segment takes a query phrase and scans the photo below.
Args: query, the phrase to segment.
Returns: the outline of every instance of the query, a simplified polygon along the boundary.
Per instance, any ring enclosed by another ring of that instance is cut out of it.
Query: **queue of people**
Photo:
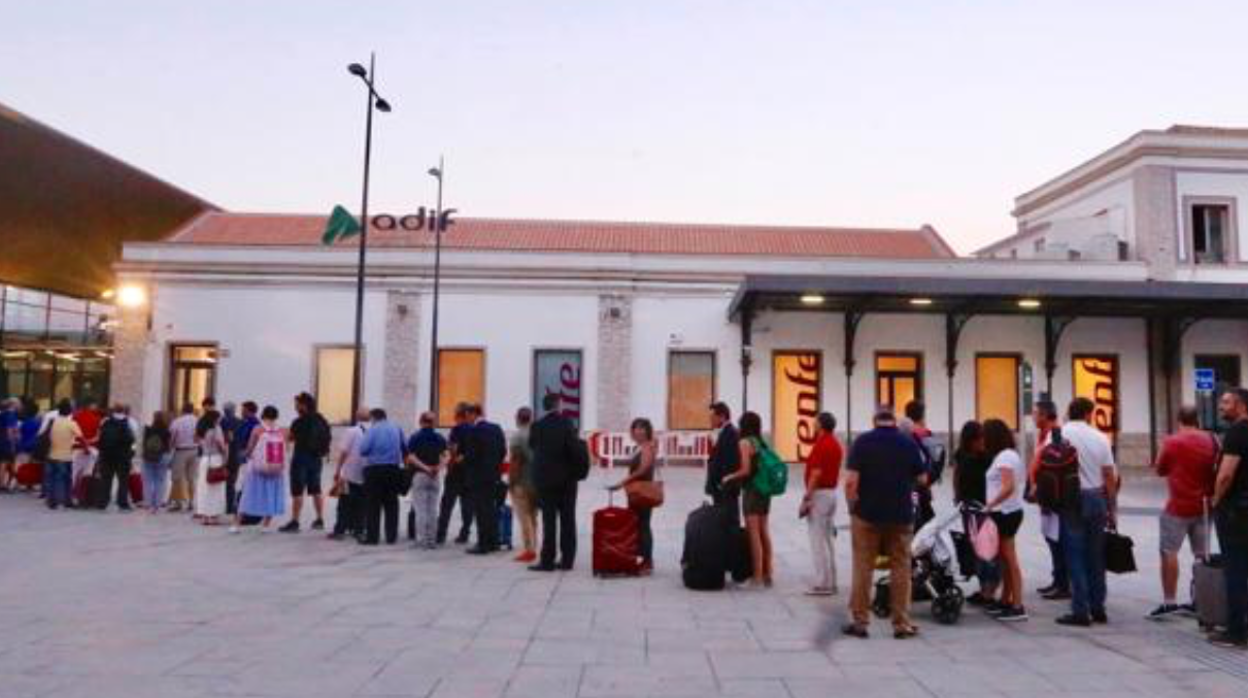
[[[226,403],[219,412],[213,400],[183,405],[176,417],[159,412],[143,427],[119,403],[105,410],[64,400],[45,415],[19,399],[0,402],[0,490],[18,487],[24,465],[44,463],[39,491],[49,508],[107,508],[111,496],[121,511],[139,504],[150,513],[188,511],[203,525],[267,531],[290,512],[280,532],[300,533],[304,496],[312,498],[314,531],[325,527],[321,469],[331,451],[330,427],[309,393],[294,398],[296,418],[288,429],[280,427],[277,407]],[[474,527],[477,541],[465,551],[483,556],[500,550],[498,506],[509,497],[521,532],[515,560],[541,572],[572,569],[577,555],[577,428],[559,409],[558,396],[547,396],[540,420],[527,408],[518,409],[510,438],[474,404],[458,404],[448,437],[438,432],[434,413],[423,413],[409,439],[382,409],[361,410],[339,441],[332,481],[338,509],[330,539],[395,544],[400,536],[399,496],[411,493],[409,533],[416,547],[427,549],[445,544],[456,505],[460,510],[457,542],[467,544]],[[1078,505],[1059,511],[1039,507],[1039,526],[1052,560],[1050,582],[1036,591],[1040,599],[1071,604],[1056,622],[1073,628],[1108,623],[1105,548],[1106,532],[1116,527],[1120,478],[1109,439],[1089,422],[1095,406],[1085,398],[1075,398],[1060,421],[1056,404],[1040,399],[1031,414],[1038,438],[1032,459],[1025,464],[1010,427],[1002,420],[970,421],[961,427],[954,454],[954,503],[991,519],[999,537],[994,557],[975,561],[979,589],[966,600],[1002,622],[1027,621],[1023,573],[1016,541],[1047,453],[1058,447],[1069,449],[1077,461]],[[893,634],[903,640],[919,632],[910,617],[910,539],[930,514],[930,492],[944,467],[920,404],[911,403],[900,421],[889,406],[878,409],[871,428],[843,449],[832,414],[820,413],[806,459],[799,515],[807,521],[813,573],[808,595],[838,594],[834,525],[841,489],[850,512],[853,566],[846,635],[867,637],[873,572],[884,554],[889,561]],[[1225,646],[1248,647],[1248,469],[1239,466],[1248,449],[1248,390],[1225,392],[1218,408],[1228,428],[1223,439],[1201,429],[1195,408],[1181,408],[1176,432],[1164,441],[1154,468],[1168,483],[1168,500],[1160,517],[1161,601],[1147,617],[1157,621],[1195,609],[1178,601],[1180,551],[1186,542],[1199,560],[1209,555],[1212,527],[1216,526],[1223,556],[1230,621],[1210,640]],[[749,587],[768,588],[775,582],[770,524],[771,496],[757,485],[761,460],[769,451],[758,413],[744,412],[736,423],[726,403],[714,403],[708,413],[715,430],[704,490],[732,527],[744,520],[750,562]],[[616,491],[657,479],[662,463],[652,423],[640,417],[629,428],[635,449],[626,474],[608,488]],[[638,528],[637,558],[643,575],[653,570],[652,508],[634,505]]]

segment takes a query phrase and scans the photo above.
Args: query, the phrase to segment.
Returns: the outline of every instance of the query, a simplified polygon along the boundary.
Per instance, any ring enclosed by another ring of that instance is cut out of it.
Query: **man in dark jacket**
[[[740,466],[739,435],[731,420],[731,410],[724,402],[716,402],[710,406],[710,419],[712,428],[719,431],[708,460],[706,476],[705,493],[713,499],[716,505],[724,508],[731,521],[739,525],[740,519],[740,485],[730,484],[726,489],[721,485],[724,477],[736,471]]]
[[[121,511],[130,511],[128,480],[134,455],[135,438],[123,406],[115,405],[108,417],[101,422],[98,443],[99,454],[98,461],[98,473],[102,481],[101,487],[102,497],[91,503],[101,509],[106,509],[113,481],[116,480],[116,504]]]
[[[576,471],[577,451],[580,446],[575,424],[560,412],[560,398],[556,395],[546,395],[543,400],[543,408],[547,413],[531,426],[529,442],[532,452],[530,470],[542,517],[542,540],[539,562],[528,569],[536,571],[552,571],[556,569],[556,540],[560,551],[559,569],[572,570],[576,551],[576,528],[575,515],[578,475]]]
[[[482,406],[474,404],[469,407],[469,416],[472,426],[465,441],[463,462],[466,494],[477,522],[477,545],[467,550],[469,554],[487,554],[499,550],[497,493],[501,483],[501,466],[506,458],[507,448],[505,434],[500,426],[484,419]]]

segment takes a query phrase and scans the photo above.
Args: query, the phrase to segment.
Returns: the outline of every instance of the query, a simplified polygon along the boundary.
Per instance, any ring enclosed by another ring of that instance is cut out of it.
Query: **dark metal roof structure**
[[[0,104],[0,282],[94,299],[113,282],[112,264],[119,258],[123,240],[158,240],[201,212],[216,208],[211,204]]]
[[[898,312],[917,313],[971,313],[985,315],[1055,315],[1089,317],[1129,317],[1248,318],[1248,285],[1198,282],[941,277],[877,276],[800,276],[766,275],[746,277],[730,305],[730,317],[737,321],[743,311],[770,310],[840,312],[847,310],[876,313]],[[1021,300],[1039,301],[1038,307],[1019,307]],[[802,297],[820,297],[820,303],[803,302]]]

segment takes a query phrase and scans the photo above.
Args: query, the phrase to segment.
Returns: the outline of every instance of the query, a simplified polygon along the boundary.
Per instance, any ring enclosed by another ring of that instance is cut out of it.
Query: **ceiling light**
[[[100,295],[101,299],[108,300],[112,299],[115,295],[115,289],[109,288],[103,290]]]
[[[1042,304],[1040,300],[1032,298],[1026,298],[1018,300],[1017,304],[1019,308],[1030,310],[1040,308]]]
[[[802,304],[809,305],[820,305],[824,303],[824,298],[822,295],[812,294],[801,295],[800,300]]]
[[[910,304],[914,306],[930,306],[933,304],[933,300],[930,298],[920,297],[918,298],[911,298],[909,301]]]

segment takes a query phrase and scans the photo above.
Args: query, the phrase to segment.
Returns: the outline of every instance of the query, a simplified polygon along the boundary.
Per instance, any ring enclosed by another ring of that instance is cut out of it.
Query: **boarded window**
[[[354,365],[354,347],[317,347],[316,352],[316,370],[315,393],[320,411],[331,424],[349,424],[352,420],[351,407]]]
[[[990,419],[998,419],[1003,421],[1014,431],[1018,431],[1020,418],[1019,409],[1019,376],[1020,358],[1014,355],[977,355],[976,360],[976,417],[980,422]]]
[[[485,351],[478,349],[441,349],[438,354],[437,411],[439,426],[453,426],[455,406],[460,402],[483,404],[485,400]]]
[[[715,354],[711,352],[680,351],[671,353],[669,357],[668,401],[668,428],[675,430],[701,430],[710,428],[709,407],[715,398]]]

